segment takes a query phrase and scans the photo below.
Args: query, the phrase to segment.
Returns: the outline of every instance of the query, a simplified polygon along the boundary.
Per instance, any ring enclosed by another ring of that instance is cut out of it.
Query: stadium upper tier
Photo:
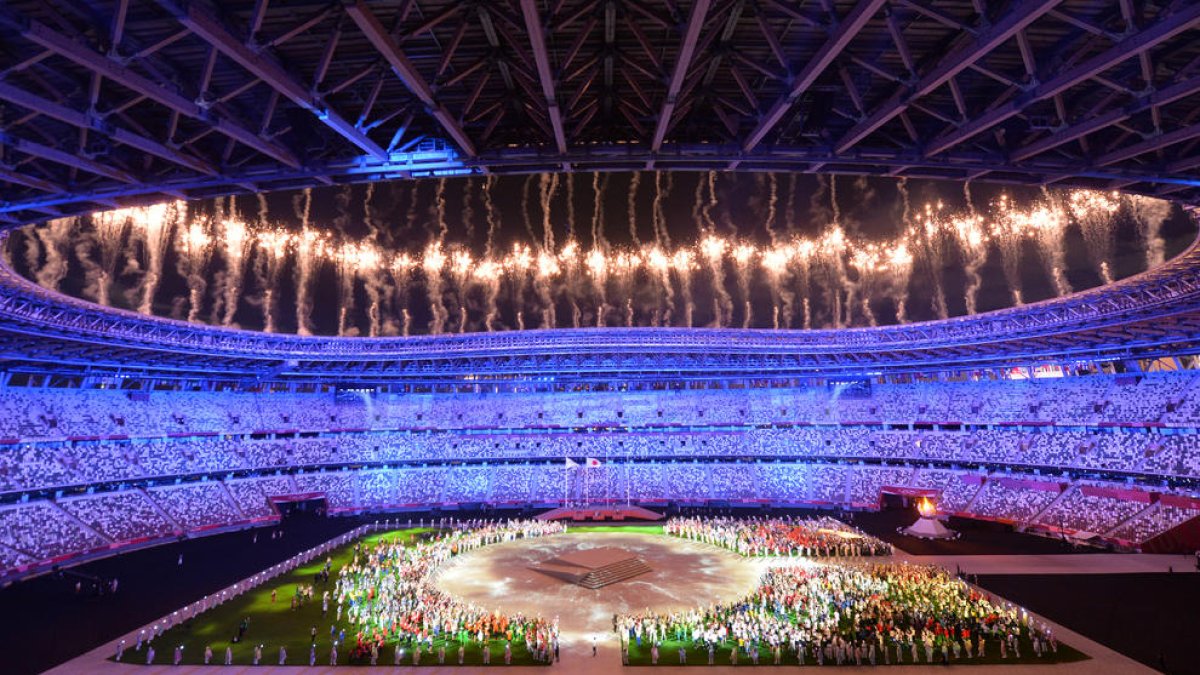
[[[0,405],[0,491],[11,500],[23,494],[41,495],[58,490],[110,489],[121,484],[244,473],[462,462],[552,462],[568,456],[597,456],[624,461],[860,461],[1065,472],[1161,484],[1194,485],[1200,477],[1200,379],[1188,371],[1145,375],[1083,376],[1052,380],[975,382],[803,388],[523,394],[383,395],[190,393],[6,387]]]
[[[62,368],[105,367],[291,379],[320,378],[360,382],[406,380],[469,381],[494,378],[553,376],[561,379],[624,376],[744,376],[901,370],[928,371],[955,367],[1079,359],[1141,358],[1190,352],[1200,331],[1200,248],[1196,244],[1160,267],[1108,285],[1052,300],[977,315],[903,325],[833,330],[768,330],[653,328],[566,329],[386,338],[347,338],[269,334],[165,319],[102,306],[43,289],[6,266],[0,266],[0,338],[5,356]]]

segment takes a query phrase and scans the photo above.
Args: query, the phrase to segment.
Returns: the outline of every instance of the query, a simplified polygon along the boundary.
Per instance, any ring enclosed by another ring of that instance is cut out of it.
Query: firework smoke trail
[[[652,325],[670,325],[671,319],[675,309],[673,285],[670,279],[672,259],[658,247],[654,247],[646,255],[645,261],[650,271],[656,274],[663,290],[663,302],[660,306],[656,301],[656,306],[653,314]]]
[[[353,187],[345,184],[338,192],[335,198],[338,214],[332,222],[339,237],[339,244],[334,251],[334,267],[339,283],[338,336],[354,336],[358,334],[358,329],[352,326],[351,315],[355,308],[354,284],[358,273],[354,262],[355,254],[350,248],[346,235],[346,229],[349,219],[349,206]]]
[[[1108,193],[1090,190],[1076,190],[1071,192],[1067,204],[1073,217],[1078,224],[1091,261],[1105,284],[1113,283],[1112,266],[1116,230],[1113,226],[1113,220],[1120,208],[1121,202],[1118,194],[1114,192]]]
[[[301,232],[297,239],[296,262],[294,266],[296,302],[295,306],[297,333],[301,335],[311,335],[313,329],[311,321],[312,309],[310,281],[321,256],[324,254],[326,243],[318,233],[309,229],[312,199],[312,188],[307,188],[293,198],[293,209],[301,222]]]
[[[447,208],[446,187],[447,179],[444,177],[438,179],[436,184],[435,199],[435,213],[437,230],[435,234],[439,245],[444,245],[446,237],[448,233],[448,226],[446,218],[447,214]]]
[[[153,314],[153,301],[161,282],[166,254],[176,224],[181,221],[186,214],[187,207],[181,200],[169,203],[147,207],[145,218],[139,223],[138,236],[142,244],[142,268],[145,272],[140,285],[140,300],[138,310],[141,314],[149,315]]]
[[[713,209],[717,206],[716,189],[716,171],[709,171],[705,176],[708,198],[702,210],[705,232],[709,234],[714,234],[716,226],[715,220],[712,214]]]
[[[752,321],[752,304],[750,292],[750,273],[749,266],[754,254],[753,247],[746,245],[738,245],[732,251],[738,287],[744,308],[742,328],[750,328]]]
[[[796,174],[792,173],[788,175],[787,198],[785,204],[785,225],[786,231],[790,236],[794,231],[796,226],[795,209],[795,198],[797,190],[797,178]]]
[[[705,236],[700,245],[701,253],[709,267],[713,296],[713,319],[710,326],[720,328],[726,326],[732,319],[733,304],[732,299],[725,287],[724,255],[728,247],[726,242],[716,236],[716,225],[712,215],[712,210],[716,205],[715,180],[715,171],[708,171],[698,182],[696,197],[701,220],[698,225]],[[700,206],[703,197],[702,188],[707,188],[708,199]]]
[[[952,230],[956,237],[960,251],[963,257],[964,269],[968,282],[964,292],[964,298],[967,314],[972,315],[977,312],[977,296],[982,284],[982,278],[979,271],[986,262],[988,251],[988,239],[982,218],[978,215],[971,192],[970,181],[965,181],[964,186],[964,197],[968,210],[968,216],[954,219]]]
[[[907,322],[907,302],[912,268],[910,255],[909,264],[904,268],[903,273],[894,278],[890,287],[890,294],[895,305],[896,321],[901,324]],[[901,203],[901,232],[905,238],[910,240],[914,238],[913,234],[911,197],[907,185],[907,178],[901,177],[897,182],[897,188]],[[907,247],[904,254],[908,254]]]
[[[793,251],[787,247],[774,246],[762,252],[761,257],[761,264],[766,275],[772,298],[772,324],[774,329],[790,327],[792,310],[793,295],[786,291],[786,280],[788,267],[792,259]]]
[[[421,262],[431,313],[431,319],[429,325],[429,332],[434,335],[443,333],[448,316],[448,312],[443,301],[443,286],[442,273],[447,261],[447,256],[443,253],[440,241],[434,241],[425,249]]]
[[[410,238],[414,237],[417,221],[417,217],[419,202],[421,181],[415,180],[409,181],[409,191],[407,208],[404,222],[402,226]]]
[[[203,307],[203,300],[208,284],[205,272],[212,253],[212,237],[209,231],[210,223],[207,219],[192,219],[176,240],[176,246],[179,253],[179,272],[186,278],[189,291],[189,308],[187,320],[193,322],[198,320]]]
[[[534,272],[534,286],[539,296],[541,304],[541,329],[554,328],[557,324],[555,304],[551,293],[553,280],[561,271],[556,257],[549,251],[541,251],[537,256]]]
[[[698,176],[694,193],[691,215],[692,222],[697,229],[702,232],[707,233],[703,219],[703,212],[704,181],[702,176]]]
[[[836,224],[826,232],[817,245],[818,258],[825,282],[823,286],[825,293],[826,305],[830,312],[834,328],[843,328],[843,291],[848,291],[848,282],[843,255],[846,250],[846,239],[844,231]]]
[[[775,172],[767,173],[769,188],[769,195],[765,227],[767,233],[773,246],[777,244],[777,237],[775,229],[777,215],[778,195],[778,181]]]
[[[395,321],[385,314],[386,304],[382,301],[389,291],[385,271],[382,265],[383,257],[378,247],[380,239],[386,236],[381,227],[380,211],[375,204],[375,183],[368,183],[364,200],[364,221],[369,233],[366,241],[360,248],[361,259],[356,262],[356,273],[362,275],[364,287],[368,300],[369,337],[376,337],[382,334],[393,335],[396,331]]]
[[[670,325],[675,312],[675,294],[670,272],[674,267],[675,260],[669,257],[664,251],[670,248],[671,244],[665,221],[664,200],[669,193],[672,183],[671,174],[662,172],[655,171],[654,196],[652,207],[652,227],[655,239],[655,250],[659,253],[651,262],[652,267],[657,268],[666,308],[662,316],[662,325]],[[685,306],[691,305],[691,300],[685,297]],[[686,273],[685,269],[678,272]]]
[[[845,232],[842,227],[840,209],[837,198],[836,175],[829,175],[827,183],[819,180],[819,187],[813,197],[813,206],[816,213],[826,215],[829,219],[830,227],[823,236],[819,244],[822,266],[827,276],[826,305],[830,310],[835,328],[840,328],[849,323],[853,309],[852,300],[854,289],[848,277],[844,255],[847,249]],[[825,211],[818,201],[827,188],[829,199],[829,209]],[[843,290],[846,294],[845,315],[843,315]]]
[[[663,171],[654,171],[654,193],[652,203],[652,215],[651,222],[655,240],[656,246],[669,246],[669,242],[664,242],[664,233],[665,229],[663,223],[664,216],[663,207],[664,190],[663,181]]]
[[[817,174],[817,188],[810,197],[809,208],[810,218],[815,222],[825,223],[833,221],[832,216],[826,206],[826,196],[828,192],[828,177],[824,174]]]
[[[260,251],[256,258],[255,270],[258,281],[263,290],[261,303],[265,331],[271,333],[277,331],[276,308],[276,297],[281,269],[292,237],[287,232],[279,230],[261,232],[256,239]]]
[[[311,335],[313,331],[312,320],[311,279],[327,249],[327,242],[319,233],[304,226],[296,240],[295,284],[296,300],[296,315],[297,333],[301,335]]]
[[[732,299],[725,287],[724,258],[729,244],[712,234],[708,234],[700,243],[700,252],[707,264],[710,272],[713,295],[713,321],[711,326],[719,328],[726,326],[732,319]]]
[[[495,242],[495,238],[500,228],[500,219],[493,200],[493,191],[497,179],[494,174],[488,174],[483,192],[483,200],[488,227],[487,236],[484,255],[485,259],[490,259],[492,255]]]
[[[247,261],[253,239],[248,224],[233,216],[229,216],[219,224],[220,240],[225,266],[222,284],[218,284],[223,289],[223,314],[220,321],[223,326],[232,327],[242,290]]]
[[[483,324],[485,330],[491,332],[495,330],[498,316],[497,298],[499,293],[503,269],[499,264],[489,259],[485,259],[473,272],[475,280],[484,285],[486,306]]]
[[[911,204],[910,195],[907,186],[907,177],[900,177],[897,182],[897,187],[898,193],[901,199],[902,208],[901,217],[902,229],[907,229],[910,223],[911,211]]]
[[[1063,296],[1072,293],[1072,287],[1065,275],[1065,254],[1063,242],[1067,222],[1066,214],[1049,198],[1026,213],[1025,219],[1037,245],[1047,274],[1050,278],[1058,295]]]
[[[691,274],[694,264],[693,256],[690,250],[682,249],[675,253],[672,259],[672,267],[679,277],[681,293],[684,303],[684,326],[689,328],[694,325],[695,305],[691,285]]]
[[[1139,233],[1144,243],[1146,254],[1146,269],[1152,269],[1162,265],[1165,260],[1165,242],[1161,234],[1162,225],[1171,215],[1171,204],[1164,200],[1136,195],[1130,195],[1129,200],[1130,210]]]
[[[388,266],[392,281],[392,292],[391,296],[394,309],[394,315],[401,317],[401,336],[408,337],[411,327],[411,317],[408,308],[410,276],[416,265],[412,257],[405,253],[393,257]]]
[[[534,288],[541,305],[542,328],[552,328],[556,326],[556,311],[553,293],[553,281],[560,271],[554,252],[555,244],[551,216],[551,201],[557,186],[558,174],[541,174],[539,200],[542,213],[543,247],[537,256],[537,264],[534,277]]]
[[[832,173],[829,177],[829,190],[830,206],[832,217],[832,221],[835,225],[840,226],[841,220],[841,215],[837,195],[837,175]]]
[[[907,323],[906,305],[909,293],[909,286],[913,265],[913,258],[906,245],[901,244],[889,250],[889,294],[895,306],[896,318],[897,323]]]
[[[546,251],[552,251],[555,247],[555,241],[552,224],[551,203],[553,196],[557,189],[558,181],[558,174],[542,173],[540,178],[539,203],[542,213],[543,246]]]
[[[477,190],[474,177],[470,176],[462,183],[463,187],[462,193],[463,200],[462,223],[465,229],[465,239],[469,242],[474,241],[475,237],[474,219],[475,217],[473,200]]]
[[[997,203],[997,221],[994,230],[1001,256],[1002,269],[1012,295],[1014,306],[1023,306],[1023,298],[1020,267],[1023,241],[1022,221],[1008,200],[1007,195],[1001,195]]]
[[[603,249],[607,248],[603,232],[604,198],[608,185],[609,177],[606,173],[602,176],[599,172],[593,174],[593,210],[591,227],[592,235],[592,245],[594,249]]]
[[[586,257],[584,265],[589,269],[592,286],[596,300],[596,327],[605,327],[609,308],[607,302],[607,287],[608,273],[604,255],[607,245],[604,235],[603,221],[604,213],[604,198],[607,190],[609,174],[593,173],[592,187],[593,191],[593,209],[591,226],[592,248]]]
[[[310,222],[312,201],[312,188],[304,188],[302,194],[303,199],[302,204],[301,225],[302,229],[307,228]]]
[[[458,322],[457,333],[463,333],[467,331],[469,281],[474,262],[468,250],[458,249],[452,252],[450,256],[450,275],[455,287],[458,301]]]
[[[812,319],[810,293],[811,269],[812,259],[816,251],[815,244],[808,239],[797,243],[795,256],[799,263],[796,267],[795,277],[798,279],[799,291],[802,302],[802,314],[803,328],[810,329]]]
[[[858,282],[850,282],[850,287],[847,291],[847,304],[848,324],[853,324],[849,320],[853,305],[855,293],[861,291],[861,310],[869,326],[877,326],[877,319],[870,304],[873,290],[877,283],[877,262],[875,252],[869,249],[860,248],[851,253],[849,264],[858,274]]]
[[[926,204],[913,235],[918,244],[921,257],[933,288],[932,306],[939,318],[944,319],[948,317],[948,304],[946,298],[942,271],[945,261],[945,229],[942,225],[943,213],[943,204],[939,201],[935,204]]]
[[[49,221],[45,227],[33,229],[30,238],[36,237],[44,250],[45,262],[39,269],[31,264],[30,270],[36,269],[35,281],[41,286],[56,291],[69,270],[69,263],[67,255],[68,243],[77,225],[77,217],[60,218]]]
[[[580,329],[582,320],[582,312],[579,305],[577,291],[580,287],[579,278],[579,245],[573,240],[569,240],[559,253],[558,258],[563,268],[563,276],[565,280],[561,292],[567,297],[570,304],[572,315],[572,326]]]
[[[568,240],[574,240],[576,236],[575,188],[574,172],[566,174],[565,178],[566,184],[566,198],[567,204],[566,208],[567,220],[567,236]]]
[[[606,285],[608,273],[607,261],[603,253],[597,248],[592,248],[584,258],[584,265],[587,269],[597,299],[596,320],[596,327],[604,327],[606,315],[608,309],[606,299]]]
[[[538,238],[535,233],[531,216],[529,210],[529,204],[530,194],[532,190],[535,174],[529,174],[526,178],[521,193],[520,209],[524,224],[530,241],[537,241]]]
[[[95,261],[91,256],[87,239],[82,240],[76,247],[76,254],[84,267],[86,284],[84,293],[103,305],[110,305],[110,287],[114,280],[117,263],[121,256],[122,244],[131,218],[136,209],[125,208],[92,214],[91,218],[93,230],[91,239],[94,241],[97,254]]]
[[[641,242],[638,235],[636,206],[637,208],[637,195],[641,179],[641,172],[634,171],[631,175],[631,179],[628,198],[628,214],[629,230],[632,243],[636,247],[641,247]]]
[[[445,281],[442,274],[448,260],[443,250],[448,229],[446,218],[447,203],[445,191],[447,180],[443,177],[437,180],[433,203],[433,228],[430,232],[431,243],[427,246],[422,261],[422,268],[424,272],[426,289],[430,307],[431,319],[429,324],[431,333],[436,334],[444,332],[449,316],[449,310],[446,305],[445,290]]]
[[[534,263],[534,258],[528,246],[514,244],[512,251],[506,263],[512,298],[511,306],[514,308],[518,330],[525,330],[524,311],[524,305],[525,289],[530,271]]]

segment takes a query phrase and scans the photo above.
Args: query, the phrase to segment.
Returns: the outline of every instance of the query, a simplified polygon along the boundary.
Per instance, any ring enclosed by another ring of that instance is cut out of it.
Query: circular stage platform
[[[613,614],[646,611],[674,611],[734,600],[747,594],[754,588],[762,570],[761,561],[746,558],[717,547],[661,535],[589,531],[496,544],[457,557],[442,567],[436,582],[444,591],[485,608],[559,619],[563,643],[603,641],[611,635]],[[643,561],[651,571],[593,590],[548,573],[545,567],[557,560],[575,559],[597,549],[619,549]]]

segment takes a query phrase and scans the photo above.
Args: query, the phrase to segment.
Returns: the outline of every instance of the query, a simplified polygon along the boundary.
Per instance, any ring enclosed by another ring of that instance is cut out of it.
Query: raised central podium
[[[563,581],[591,589],[596,589],[639,576],[652,571],[648,565],[634,554],[622,549],[610,547],[601,547],[570,552],[535,565],[531,569]]]

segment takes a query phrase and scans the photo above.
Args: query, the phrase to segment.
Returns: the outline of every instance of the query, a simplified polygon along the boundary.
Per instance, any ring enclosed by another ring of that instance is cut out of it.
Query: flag
[[[566,468],[575,468],[579,466],[579,464],[570,458],[568,456],[565,460],[566,464],[565,463]]]
[[[602,466],[602,462],[595,458],[589,457],[585,459],[585,464],[587,468],[597,468]]]

